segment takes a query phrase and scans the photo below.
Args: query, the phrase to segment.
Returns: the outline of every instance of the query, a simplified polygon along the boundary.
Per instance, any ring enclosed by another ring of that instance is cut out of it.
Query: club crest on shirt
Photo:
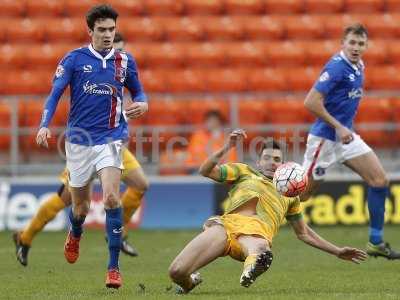
[[[350,81],[353,82],[355,81],[355,75],[353,74],[349,74],[349,76],[348,76]]]
[[[55,73],[55,77],[58,78],[64,75],[65,71],[64,67],[62,65],[58,65]]]
[[[323,73],[322,73],[319,79],[320,83],[321,82],[327,81],[330,77],[328,72],[326,71]]]

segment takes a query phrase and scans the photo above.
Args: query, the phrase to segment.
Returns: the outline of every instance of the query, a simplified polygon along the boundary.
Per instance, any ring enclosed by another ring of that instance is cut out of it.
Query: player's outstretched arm
[[[336,129],[337,132],[341,139],[342,143],[346,144],[351,142],[353,139],[352,132],[338,121],[328,112],[324,106],[324,95],[318,91],[313,87],[309,92],[304,102],[304,106],[312,113],[319,118],[320,118],[326,122],[332,127]]]
[[[330,242],[325,240],[321,237],[315,232],[305,223],[303,219],[292,221],[290,222],[298,238],[309,245],[319,249],[336,256],[341,259],[350,261],[358,264],[363,261],[367,258],[367,254],[363,251],[356,248],[346,247],[338,247]]]
[[[207,158],[201,165],[199,169],[199,173],[205,177],[210,178],[218,182],[220,178],[220,169],[218,165],[219,161],[222,159],[225,154],[229,152],[229,150],[237,145],[242,139],[247,137],[245,131],[241,129],[236,129],[232,131],[223,147],[217,151]]]

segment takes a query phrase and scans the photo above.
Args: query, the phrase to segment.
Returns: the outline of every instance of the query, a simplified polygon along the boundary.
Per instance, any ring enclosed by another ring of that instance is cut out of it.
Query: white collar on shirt
[[[344,53],[342,49],[340,52],[340,56],[356,71],[358,71],[363,70],[365,66],[364,67],[364,62],[360,59],[357,65],[352,63],[353,62],[350,62]]]
[[[115,50],[114,48],[111,49],[108,54],[104,57],[98,52],[93,48],[92,44],[89,44],[88,48],[91,53],[95,56],[101,60],[102,60],[102,67],[105,68],[106,68],[106,60],[111,58],[114,54]]]

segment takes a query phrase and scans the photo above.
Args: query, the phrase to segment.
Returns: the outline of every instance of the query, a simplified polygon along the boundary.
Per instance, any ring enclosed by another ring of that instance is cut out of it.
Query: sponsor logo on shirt
[[[351,99],[354,99],[361,98],[363,94],[363,89],[361,88],[354,88],[348,93],[348,97]]]
[[[94,84],[96,83],[90,83],[88,80],[83,86],[84,93],[88,94],[105,95],[113,95],[113,88],[111,85],[104,83]]]
[[[355,75],[353,74],[349,74],[349,76],[348,76],[350,81],[353,82],[355,81]]]
[[[55,73],[55,77],[58,78],[64,75],[65,71],[64,67],[62,65],[58,65]]]
[[[90,72],[92,72],[92,66],[90,65],[84,65],[83,67],[83,71],[87,73]]]
[[[320,83],[321,82],[327,81],[330,77],[328,72],[326,71],[323,73],[322,73],[319,79]]]

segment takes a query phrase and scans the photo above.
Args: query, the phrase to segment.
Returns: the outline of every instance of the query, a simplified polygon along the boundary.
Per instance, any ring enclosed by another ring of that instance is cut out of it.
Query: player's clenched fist
[[[148,111],[148,104],[145,102],[135,102],[131,104],[126,108],[126,115],[129,119],[133,119],[137,118],[141,116],[146,112]]]
[[[36,137],[36,141],[37,145],[48,148],[48,143],[47,139],[52,137],[49,129],[45,127],[42,127],[38,132]]]

